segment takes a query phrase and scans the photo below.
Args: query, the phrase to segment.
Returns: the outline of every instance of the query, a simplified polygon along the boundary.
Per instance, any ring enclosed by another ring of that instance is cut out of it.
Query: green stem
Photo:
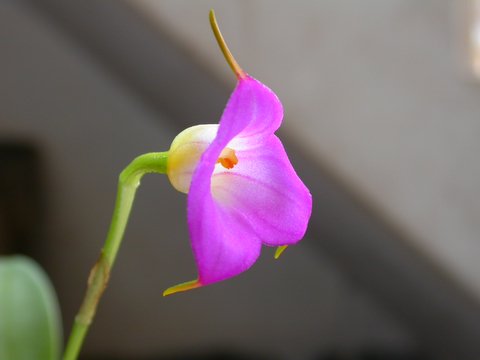
[[[159,153],[150,153],[142,155],[134,159],[120,174],[116,201],[111,223],[108,234],[99,258],[91,270],[88,280],[88,284],[85,296],[81,306],[75,318],[72,330],[65,349],[63,360],[73,360],[77,359],[79,353],[90,325],[94,318],[97,306],[102,295],[108,283],[110,273],[115,261],[118,250],[122,240],[137,189],[143,176],[148,173],[166,173],[166,169],[168,154],[166,151]]]

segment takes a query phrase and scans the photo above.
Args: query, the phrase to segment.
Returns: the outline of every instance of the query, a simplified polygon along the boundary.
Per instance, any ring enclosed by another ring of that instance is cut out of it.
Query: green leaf
[[[53,287],[44,271],[31,259],[21,256],[13,256],[9,257],[0,257],[0,359],[19,360],[58,360],[60,356],[62,337],[59,306]]]

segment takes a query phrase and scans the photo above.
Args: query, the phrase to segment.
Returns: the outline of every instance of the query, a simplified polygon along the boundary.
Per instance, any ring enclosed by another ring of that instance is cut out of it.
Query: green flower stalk
[[[109,231],[103,248],[99,258],[89,274],[87,291],[79,311],[75,318],[72,330],[65,349],[63,360],[73,360],[77,359],[79,353],[90,325],[92,322],[100,299],[108,284],[111,270],[115,262],[119,247],[123,237],[133,203],[135,195],[141,179],[146,173],[156,173],[165,174],[167,163],[167,152],[162,152],[158,153],[150,153],[142,155],[134,159],[121,173],[119,177],[117,196],[113,215]]]

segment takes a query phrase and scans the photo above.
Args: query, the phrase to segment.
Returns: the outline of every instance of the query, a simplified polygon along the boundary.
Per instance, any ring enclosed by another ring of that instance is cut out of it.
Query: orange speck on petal
[[[238,163],[238,159],[236,155],[234,150],[230,148],[227,148],[223,149],[218,160],[217,159],[217,163],[220,163],[223,167],[227,169],[231,169]]]

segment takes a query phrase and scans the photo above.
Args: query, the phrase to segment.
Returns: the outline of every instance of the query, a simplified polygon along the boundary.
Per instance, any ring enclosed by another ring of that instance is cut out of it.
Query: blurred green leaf
[[[19,256],[0,257],[0,359],[17,360],[59,360],[62,340],[59,307],[54,290],[46,274],[36,263],[27,257]]]

